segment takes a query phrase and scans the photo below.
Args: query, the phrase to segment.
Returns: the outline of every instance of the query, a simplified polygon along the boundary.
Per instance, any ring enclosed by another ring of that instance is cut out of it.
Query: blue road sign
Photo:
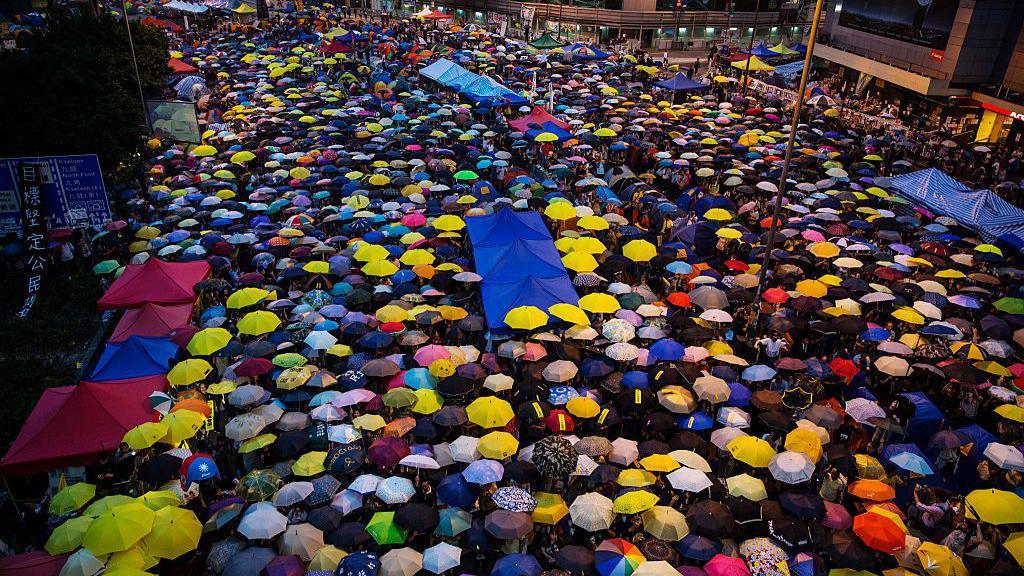
[[[0,159],[0,233],[21,232],[22,220],[21,192],[18,188],[18,170],[21,162],[38,163],[42,165],[42,186],[47,228],[78,228],[103,224],[111,219],[111,212],[97,155],[66,156]]]

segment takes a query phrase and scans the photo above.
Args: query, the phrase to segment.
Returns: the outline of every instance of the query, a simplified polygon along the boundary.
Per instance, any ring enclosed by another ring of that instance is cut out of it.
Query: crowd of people
[[[711,71],[706,89],[677,94],[655,86],[676,71],[642,64],[630,55],[578,47],[539,50],[433,12],[409,20],[380,15],[364,20],[327,5],[244,29],[199,30],[172,36],[174,57],[198,67],[207,78],[201,146],[152,139],[146,185],[96,243],[99,273],[113,283],[124,268],[155,260],[209,263],[212,275],[195,286],[194,326],[173,331],[181,350],[168,372],[169,390],[153,402],[161,420],[130,430],[119,449],[88,468],[87,482],[66,487],[46,504],[50,530],[21,536],[52,554],[70,554],[68,574],[145,572],[267,576],[332,573],[342,576],[489,575],[707,576],[865,574],[950,576],[1022,573],[1024,398],[1015,382],[1024,375],[1024,302],[1015,255],[946,217],[917,209],[897,194],[889,179],[909,169],[905,150],[883,126],[853,129],[826,107],[810,107],[796,129],[796,150],[777,221],[773,209],[789,130],[790,104],[741,89],[735,77]],[[504,212],[540,215],[531,234],[550,235],[576,298],[536,307],[525,301],[494,319],[485,293],[497,279],[478,269],[466,222]],[[529,101],[512,107],[503,99],[473,101],[418,71],[442,58],[494,79]],[[114,543],[98,534],[120,529]]]

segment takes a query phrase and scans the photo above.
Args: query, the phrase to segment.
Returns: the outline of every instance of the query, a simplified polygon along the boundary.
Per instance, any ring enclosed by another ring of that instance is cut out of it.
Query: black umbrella
[[[534,485],[540,483],[541,477],[535,464],[531,462],[518,460],[506,464],[504,468],[504,478],[522,484],[529,484]]]
[[[146,461],[140,466],[139,471],[140,478],[146,483],[162,485],[174,477],[179,471],[182,463],[182,459],[172,455],[164,453],[155,456]]]
[[[877,563],[877,559],[873,551],[847,532],[831,532],[826,535],[822,551],[830,560],[835,567],[843,567],[864,570],[873,570]]]
[[[366,532],[365,527],[362,523],[356,522],[347,522],[331,532],[324,539],[327,543],[343,549],[351,549],[366,543],[372,540],[372,536]]]
[[[779,497],[779,501],[782,508],[795,516],[802,518],[814,518],[819,519],[824,517],[826,513],[826,509],[822,499],[818,494],[810,492],[801,492],[789,491],[782,493]]]
[[[694,533],[717,538],[727,537],[734,529],[735,523],[732,513],[724,504],[711,500],[703,500],[692,505],[686,515],[687,523]]]
[[[435,508],[426,504],[420,503],[413,503],[405,505],[396,511],[394,518],[395,524],[410,531],[422,532],[426,532],[434,528],[437,524],[439,520],[439,514]]]
[[[807,548],[811,543],[811,535],[808,526],[800,521],[788,518],[770,519],[765,522],[769,535],[775,540],[791,551]]]
[[[342,520],[342,516],[341,512],[330,506],[324,506],[311,509],[308,513],[306,522],[326,533],[334,530],[340,526]]]
[[[566,571],[579,574],[586,573],[593,573],[594,562],[595,556],[593,551],[588,548],[577,545],[569,545],[561,548],[555,555],[555,564]]]

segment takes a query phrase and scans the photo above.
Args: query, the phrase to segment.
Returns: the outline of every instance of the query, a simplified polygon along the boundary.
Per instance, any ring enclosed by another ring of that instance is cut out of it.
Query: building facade
[[[1024,3],[1017,0],[827,0],[822,32],[815,55],[829,62],[832,73],[838,76],[841,94],[884,100],[889,112],[920,131],[941,130],[962,144],[978,142],[994,145],[1021,146],[1024,141]]]
[[[745,46],[752,33],[757,41],[794,43],[802,40],[805,32],[807,11],[801,8],[801,1],[771,0],[552,0],[546,2],[524,2],[513,0],[438,0],[428,3],[415,0],[395,0],[395,9],[410,14],[426,6],[436,8],[470,22],[488,23],[503,28],[508,35],[532,38],[546,32],[570,42],[581,41],[597,42],[603,45],[626,44],[652,50],[704,50],[725,40]]]

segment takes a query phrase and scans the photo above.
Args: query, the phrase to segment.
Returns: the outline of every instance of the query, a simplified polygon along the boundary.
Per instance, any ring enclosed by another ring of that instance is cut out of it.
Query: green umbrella
[[[94,265],[93,270],[94,274],[100,275],[107,274],[115,270],[121,266],[116,260],[105,260]]]
[[[291,352],[276,355],[272,361],[274,365],[282,367],[289,368],[300,366],[306,364],[308,360],[303,356],[297,353]]]
[[[394,524],[394,516],[395,512],[391,511],[375,513],[367,524],[365,529],[374,539],[378,545],[395,545],[405,543],[408,532]]]
[[[457,180],[472,180],[480,178],[476,173],[470,170],[462,170],[454,174],[454,178]]]
[[[994,302],[993,305],[996,309],[1009,314],[1024,314],[1024,299],[1021,298],[1005,297]]]
[[[270,470],[255,470],[245,475],[239,482],[238,494],[243,497],[246,501],[253,502],[269,500],[280,487],[282,481],[279,475]]]
[[[456,508],[444,508],[439,511],[439,523],[435,530],[435,534],[442,537],[453,537],[457,536],[471,527],[471,523],[472,517],[467,511]]]

